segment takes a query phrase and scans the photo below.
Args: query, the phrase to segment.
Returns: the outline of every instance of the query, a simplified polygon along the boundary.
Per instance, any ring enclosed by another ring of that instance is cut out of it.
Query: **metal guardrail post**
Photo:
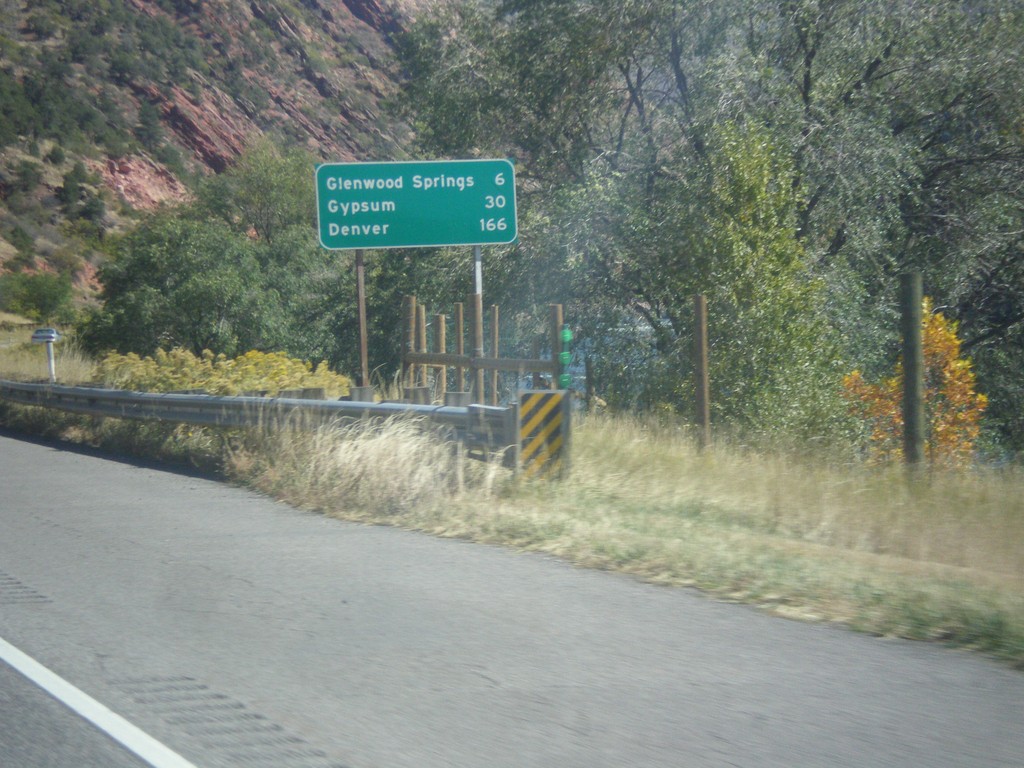
[[[520,438],[520,402],[514,402],[511,407],[505,409],[503,429],[507,443],[504,456],[504,466],[512,469],[518,476],[521,466],[521,456],[522,444]]]

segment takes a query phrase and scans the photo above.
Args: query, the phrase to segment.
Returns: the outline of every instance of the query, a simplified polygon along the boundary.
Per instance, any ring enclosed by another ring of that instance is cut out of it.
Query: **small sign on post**
[[[55,361],[53,349],[53,343],[60,339],[60,333],[52,328],[42,328],[33,332],[31,339],[32,343],[45,343],[46,347],[48,366],[49,380],[50,384],[56,384],[55,365]]]

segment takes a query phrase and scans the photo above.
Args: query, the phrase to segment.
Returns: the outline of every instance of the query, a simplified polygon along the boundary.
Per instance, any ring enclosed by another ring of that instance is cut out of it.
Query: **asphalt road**
[[[113,739],[5,664],[0,662],[0,765],[12,768],[65,768],[69,766],[102,766],[106,768],[146,768],[147,764]]]
[[[0,637],[199,767],[234,766],[265,768],[441,768],[647,766],[852,766],[953,767],[1024,766],[1024,675],[975,655],[931,645],[873,638],[829,626],[786,621],[689,591],[649,586],[618,575],[576,569],[557,560],[385,528],[346,524],[301,511],[213,481],[0,435]],[[131,766],[90,752],[110,745],[0,662],[0,765],[13,768]]]

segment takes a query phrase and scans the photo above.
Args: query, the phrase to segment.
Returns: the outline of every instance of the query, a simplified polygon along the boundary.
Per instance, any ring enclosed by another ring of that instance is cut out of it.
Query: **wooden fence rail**
[[[482,403],[488,401],[485,372],[490,371],[489,404],[497,406],[499,399],[498,372],[518,373],[522,377],[529,373],[550,375],[549,389],[557,389],[560,369],[561,332],[563,321],[562,305],[550,305],[550,357],[504,358],[500,356],[499,343],[500,310],[496,304],[490,308],[490,350],[485,349],[483,298],[478,294],[472,294],[466,298],[470,309],[469,337],[471,353],[465,352],[467,334],[463,303],[456,303],[454,314],[455,352],[447,350],[448,338],[445,314],[434,315],[433,351],[428,351],[425,307],[419,304],[415,296],[406,296],[404,302],[403,385],[408,388],[429,386],[429,368],[436,371],[435,395],[443,399],[448,388],[448,375],[450,367],[455,370],[454,392],[468,392],[472,401]]]

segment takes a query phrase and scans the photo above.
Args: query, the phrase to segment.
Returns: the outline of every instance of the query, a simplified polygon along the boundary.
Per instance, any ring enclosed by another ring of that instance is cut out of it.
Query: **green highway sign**
[[[331,250],[499,244],[514,242],[517,237],[514,165],[507,159],[366,163],[331,163],[319,165],[316,170],[316,186],[319,236],[322,246]]]

